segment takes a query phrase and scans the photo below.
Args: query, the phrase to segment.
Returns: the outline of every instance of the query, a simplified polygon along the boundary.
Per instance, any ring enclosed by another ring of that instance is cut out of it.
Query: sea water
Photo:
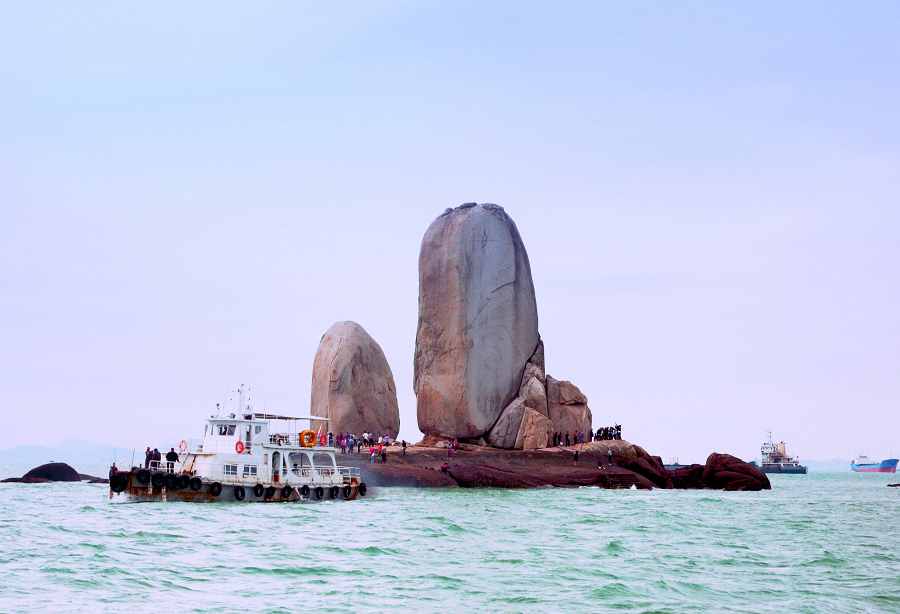
[[[327,612],[403,610],[409,612],[766,612],[779,613],[900,612],[900,488],[885,487],[900,475],[847,473],[771,476],[773,490],[762,492],[600,490],[595,488],[520,490],[417,489],[395,488],[373,489],[365,500],[291,504],[110,503],[107,486],[82,484],[0,485],[0,612]],[[0,467],[3,476],[20,475],[27,467]]]

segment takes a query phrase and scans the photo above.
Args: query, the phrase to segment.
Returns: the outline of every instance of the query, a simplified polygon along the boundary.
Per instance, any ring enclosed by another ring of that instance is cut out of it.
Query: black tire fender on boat
[[[150,482],[151,476],[150,472],[146,469],[140,469],[135,473],[135,477],[138,483],[142,484],[146,484]]]
[[[320,486],[315,488],[315,496],[317,500],[322,500],[324,496],[324,488]]]
[[[234,496],[237,501],[243,501],[246,495],[244,487],[239,485],[234,488]]]
[[[197,477],[194,477],[189,480],[189,486],[192,491],[199,491],[202,487],[203,484],[201,478]]]
[[[151,482],[154,487],[161,488],[165,483],[167,474],[160,472],[158,472],[153,474],[151,478]]]
[[[265,498],[269,499],[273,497],[276,491],[275,487],[271,486],[270,486],[265,489]]]
[[[343,488],[343,497],[346,499],[350,499],[353,493],[353,490],[352,485],[347,484]]]
[[[281,494],[283,499],[288,500],[291,496],[293,492],[293,488],[291,486],[287,485],[281,489]]]
[[[262,484],[258,483],[253,487],[253,493],[256,497],[260,497],[264,495],[265,488]]]
[[[218,497],[222,491],[222,484],[218,482],[214,482],[209,485],[209,493],[214,497]]]
[[[308,499],[310,495],[310,487],[307,485],[303,485],[300,489],[300,497]]]
[[[125,491],[127,487],[128,483],[128,478],[126,474],[117,473],[112,475],[111,474],[109,481],[111,490],[116,493],[120,493]]]
[[[367,489],[366,485],[364,482],[359,484],[358,489],[359,495],[364,497],[365,495],[366,497]]]
[[[168,490],[172,490],[176,488],[178,483],[178,477],[174,474],[166,474],[165,479],[165,486]]]
[[[334,499],[336,499],[339,495],[340,489],[336,486],[332,486],[329,490],[329,498],[333,500]]]
[[[188,488],[190,483],[190,476],[182,474],[178,476],[177,481],[177,489],[183,489]]]

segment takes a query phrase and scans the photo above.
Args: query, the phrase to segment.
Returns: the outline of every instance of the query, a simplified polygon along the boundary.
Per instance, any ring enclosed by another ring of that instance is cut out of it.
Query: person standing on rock
[[[608,448],[607,456],[608,460],[608,466],[612,466],[613,458],[613,454],[611,448]]]
[[[579,430],[578,436],[581,444],[583,445],[585,443],[584,434],[583,430]]]
[[[578,464],[579,455],[577,450],[575,450],[574,455],[574,459],[573,466],[577,466]]]
[[[386,450],[382,449],[381,454],[381,463],[384,464],[386,463],[387,459],[387,457]]]
[[[407,443],[404,438],[401,443],[402,443],[402,453],[404,457],[406,455]]]
[[[357,442],[357,453],[360,454],[361,452],[361,447],[363,443],[363,441],[362,439],[358,439]]]
[[[375,450],[374,446],[370,446],[370,463],[374,464],[375,462]]]
[[[453,458],[452,457],[453,450],[452,446],[448,445],[447,448],[447,456],[448,460]]]
[[[565,446],[568,447],[570,446],[570,435],[568,431],[567,431],[565,435]]]

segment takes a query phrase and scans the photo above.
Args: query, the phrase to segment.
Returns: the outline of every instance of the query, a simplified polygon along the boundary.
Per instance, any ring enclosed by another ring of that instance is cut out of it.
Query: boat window
[[[226,463],[224,465],[224,475],[227,477],[236,477],[238,470],[238,464]]]
[[[261,427],[262,426],[259,425],[255,426],[255,432],[256,434],[260,434],[261,432]]]
[[[321,453],[314,453],[312,458],[312,462],[313,462],[317,470],[328,469],[334,469],[334,462],[331,456],[327,454]]]
[[[235,432],[235,425],[231,424],[233,425],[228,425],[227,430],[227,435],[229,436],[233,436]]]
[[[227,433],[227,425],[223,424],[219,424],[217,425],[218,429],[218,435],[221,436],[225,436]]]
[[[247,478],[248,477],[257,477],[257,465],[243,465],[243,477]]]

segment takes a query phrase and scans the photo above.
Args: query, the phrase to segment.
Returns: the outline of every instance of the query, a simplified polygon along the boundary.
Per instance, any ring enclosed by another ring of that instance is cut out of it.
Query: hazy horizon
[[[335,321],[355,320],[382,346],[396,379],[403,439],[418,441],[412,371],[417,315],[417,261],[422,234],[443,209],[471,201],[501,204],[516,223],[530,257],[549,376],[574,382],[587,396],[596,427],[621,422],[624,438],[661,457],[700,462],[713,450],[755,459],[767,428],[801,459],[882,458],[899,454],[900,360],[900,206],[898,127],[900,40],[895,33],[900,6],[821,2],[731,4],[387,2],[320,4],[74,5],[0,5],[0,370],[7,449],[24,444],[53,445],[71,436],[128,448],[200,436],[204,420],[243,383],[257,409],[308,414],[312,362],[320,338]]]

